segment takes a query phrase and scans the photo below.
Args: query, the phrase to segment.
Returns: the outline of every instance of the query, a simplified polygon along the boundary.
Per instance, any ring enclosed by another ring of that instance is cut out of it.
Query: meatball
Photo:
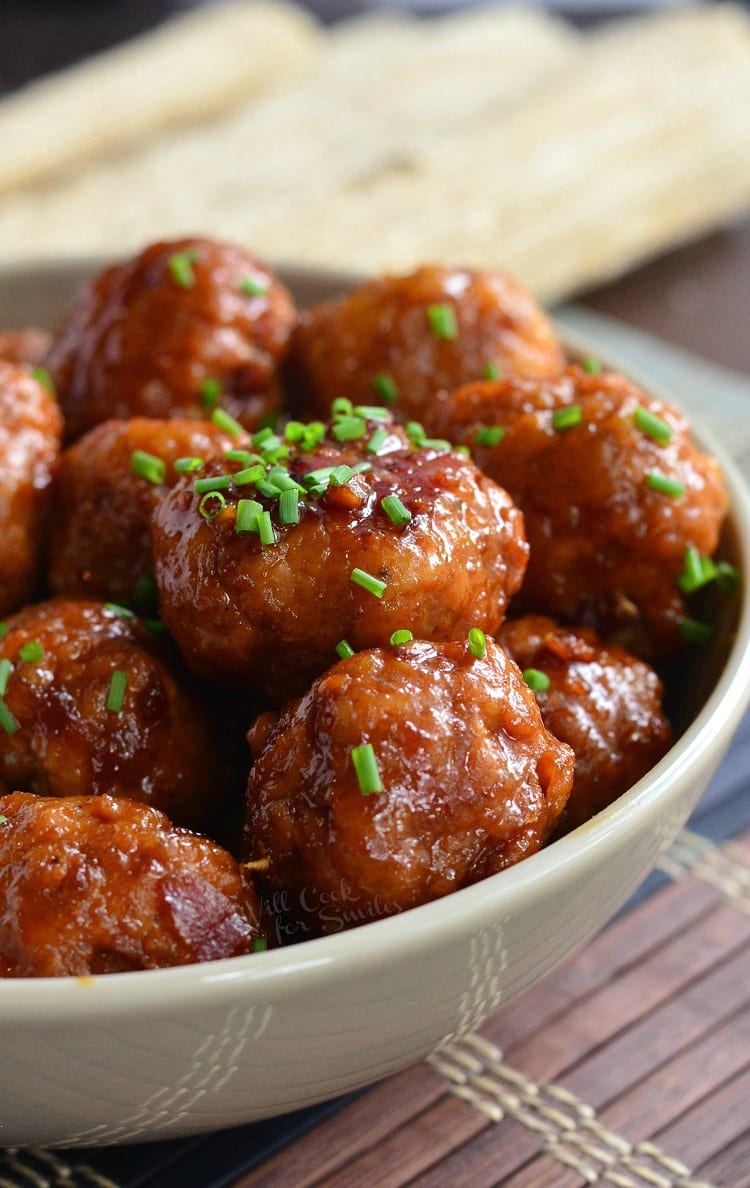
[[[51,336],[44,330],[34,327],[30,327],[15,331],[0,332],[0,359],[13,363],[26,364],[34,366],[43,363],[51,344]]]
[[[497,273],[454,270],[432,266],[401,277],[386,277],[368,282],[346,297],[319,305],[301,314],[294,336],[289,366],[289,384],[292,395],[309,415],[328,416],[332,400],[341,396],[355,401],[388,403],[399,420],[414,418],[428,424],[435,394],[481,378],[490,369],[537,377],[557,376],[565,366],[563,351],[547,318],[529,294],[509,278]]]
[[[59,451],[62,432],[62,420],[54,398],[26,367],[0,360],[0,536],[2,543],[0,554],[0,616],[11,612],[34,596],[41,564],[49,485]]]
[[[7,621],[7,631],[0,643],[0,787],[52,796],[74,796],[109,793],[142,801],[161,809],[180,824],[197,825],[224,799],[227,777],[221,742],[207,706],[171,652],[168,643],[121,609],[89,601],[57,599],[25,609]]]
[[[47,360],[65,414],[68,439],[75,439],[101,421],[142,415],[155,418],[200,417],[219,400],[230,413],[253,429],[279,405],[275,369],[288,344],[295,313],[290,295],[265,265],[238,247],[198,238],[152,244],[135,258],[108,268],[85,288],[61,325]]]
[[[250,953],[259,937],[256,893],[233,858],[213,842],[174,826],[156,809],[105,795],[56,799],[16,793],[0,797],[0,977],[78,976],[168,967]]]
[[[389,423],[353,415],[334,421],[330,436],[305,451],[297,445],[284,466],[255,467],[263,475],[258,488],[244,484],[245,470],[234,481],[214,462],[196,488],[192,476],[180,481],[156,508],[152,528],[156,578],[163,616],[189,666],[200,676],[243,689],[264,691],[276,704],[299,694],[334,660],[336,644],[345,639],[354,650],[388,642],[392,633],[405,627],[423,639],[445,640],[462,637],[473,624],[492,634],[500,624],[508,601],[522,580],[527,554],[521,516],[505,492],[481,474],[470,460],[437,443],[419,449]],[[287,495],[273,497],[273,478],[284,486],[299,487],[292,515],[285,515]],[[246,531],[245,513],[256,508],[266,532]],[[213,495],[204,491],[213,474],[222,489]]]
[[[479,468],[507,489],[523,511],[530,548],[529,567],[516,608],[590,626],[646,658],[668,654],[681,644],[680,625],[686,614],[685,599],[679,583],[689,549],[706,556],[715,552],[728,501],[718,463],[695,447],[685,416],[670,404],[650,396],[616,373],[590,374],[574,366],[559,381],[510,380],[465,386],[441,401],[435,417],[442,434],[470,446]]]
[[[571,789],[574,754],[545,729],[533,696],[504,650],[488,639],[478,659],[467,642],[435,644],[420,641],[390,649],[371,649],[344,660],[316,680],[304,698],[287,706],[272,726],[265,715],[248,734],[256,759],[249,778],[247,850],[259,867],[268,863],[263,878],[267,890],[287,889],[314,931],[330,932],[426,903],[510,866],[539,849],[556,825]]]
[[[503,624],[497,639],[532,682],[545,726],[575,752],[575,771],[572,791],[563,819],[569,828],[581,824],[613,802],[663,757],[672,742],[671,729],[662,711],[662,683],[652,668],[615,645],[605,646],[592,630],[559,628],[547,617],[530,616]]]
[[[219,457],[246,441],[232,437],[206,421],[133,419],[129,421],[108,421],[92,429],[63,453],[53,490],[56,510],[55,530],[50,539],[49,581],[53,591],[61,595],[102,597],[131,603],[152,571],[150,526],[152,513],[167,489],[180,478],[174,463],[188,458],[200,469],[201,459]]]

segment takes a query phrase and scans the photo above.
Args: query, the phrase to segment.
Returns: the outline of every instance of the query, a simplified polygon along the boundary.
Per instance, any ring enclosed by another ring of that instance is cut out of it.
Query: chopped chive
[[[150,633],[157,635],[163,635],[167,633],[166,625],[160,619],[154,618],[149,618],[144,620],[145,626]]]
[[[35,640],[31,640],[21,646],[19,650],[19,656],[21,660],[27,663],[37,663],[44,657],[44,650],[41,644]]]
[[[259,448],[267,441],[275,437],[274,431],[271,426],[265,426],[252,435],[252,444]]]
[[[102,609],[118,617],[126,620],[135,618],[135,612],[131,609],[123,605],[112,602],[108,602],[104,604]]]
[[[4,697],[6,691],[9,678],[13,671],[13,663],[7,658],[3,658],[0,662],[0,697]]]
[[[280,491],[293,490],[304,491],[302,485],[292,478],[288,471],[279,466],[273,466],[268,473],[268,480],[274,483]]]
[[[300,443],[300,448],[304,451],[308,451],[313,449],[325,439],[326,431],[326,427],[324,422],[309,422],[305,427],[305,434]]]
[[[163,459],[142,450],[135,450],[131,455],[131,472],[157,486],[164,483],[166,475],[166,465]]]
[[[255,464],[261,464],[265,465],[261,456],[242,449],[231,449],[224,452],[224,456],[226,460],[239,464],[244,467],[248,467]]]
[[[56,391],[55,386],[50,374],[47,369],[41,366],[34,366],[31,371],[32,376],[51,396],[56,397]]]
[[[573,404],[563,408],[555,410],[552,415],[552,426],[557,431],[563,431],[579,425],[583,419],[582,409],[580,404]]]
[[[695,592],[711,582],[717,577],[717,569],[710,557],[702,555],[695,546],[690,545],[685,549],[684,568],[677,583],[683,593],[690,594]]]
[[[366,446],[366,452],[377,455],[380,450],[389,437],[388,432],[385,428],[379,427],[371,436]]]
[[[195,480],[194,485],[194,489],[197,494],[227,490],[231,487],[233,480],[231,474],[224,474],[216,476],[211,476]]]
[[[716,566],[716,576],[719,587],[723,590],[733,590],[738,588],[740,583],[740,576],[738,570],[730,563],[726,561],[720,561]]]
[[[477,659],[484,659],[486,652],[486,637],[484,632],[478,628],[470,628],[468,635],[468,645],[471,652]]]
[[[348,659],[355,655],[355,651],[351,646],[346,639],[342,639],[335,645],[335,651],[340,659]]]
[[[234,482],[236,486],[240,486],[255,483],[259,480],[264,478],[266,471],[265,463],[258,463],[237,472],[233,477]]]
[[[453,445],[453,452],[460,455],[464,457],[471,458],[471,451],[469,447],[465,445]]]
[[[112,675],[109,689],[106,701],[106,709],[111,712],[120,713],[123,707],[125,692],[128,681],[128,676],[126,672],[122,670],[115,670]]]
[[[502,372],[497,362],[491,360],[486,363],[483,369],[483,378],[486,380],[498,380],[502,377]]]
[[[265,938],[259,937],[254,940],[252,948],[253,953],[257,953],[267,951],[267,942]]]
[[[5,815],[1,814],[0,815],[0,825],[2,825],[7,824],[8,820],[8,819]]]
[[[12,735],[20,726],[13,716],[4,699],[0,696],[0,725],[7,735]]]
[[[207,411],[211,411],[217,407],[221,398],[222,392],[222,384],[220,379],[213,377],[207,377],[201,383],[199,389],[202,407]]]
[[[523,679],[529,688],[535,692],[543,692],[547,691],[550,685],[550,679],[548,675],[542,671],[532,667],[523,670],[522,675]]]
[[[387,587],[387,583],[380,580],[374,577],[365,571],[355,567],[352,571],[350,577],[351,581],[381,599]]]
[[[257,500],[241,499],[238,502],[235,523],[235,532],[240,533],[256,531],[258,518],[263,511],[262,505]]]
[[[441,451],[442,450],[452,450],[453,446],[451,442],[446,439],[432,438],[425,438],[422,444],[422,448]]]
[[[261,296],[267,294],[269,287],[269,283],[265,280],[259,280],[250,276],[246,276],[240,283],[240,290],[245,294],[251,296]]]
[[[412,443],[420,449],[426,440],[426,433],[423,426],[418,422],[411,421],[407,423],[405,427],[407,435]]]
[[[601,361],[591,356],[584,358],[581,364],[583,370],[590,375],[596,375],[601,373],[602,369]]]
[[[638,429],[662,446],[667,445],[673,434],[673,430],[665,421],[642,406],[638,406],[633,416],[633,422]]]
[[[303,476],[302,481],[305,487],[308,488],[322,484],[327,485],[336,467],[326,467],[314,470],[307,473]]]
[[[394,379],[389,373],[381,372],[374,377],[372,383],[373,388],[386,405],[392,405],[398,402],[399,396],[399,389]]]
[[[169,270],[176,283],[182,288],[188,289],[195,286],[195,277],[192,265],[198,256],[197,248],[189,248],[171,255],[168,261]]]
[[[688,642],[700,645],[706,645],[712,642],[715,636],[715,628],[710,624],[693,619],[687,618],[680,622],[679,628],[681,636]]]
[[[220,408],[215,408],[212,414],[211,420],[214,425],[228,434],[233,437],[239,437],[244,431],[242,426],[236,419],[232,417],[224,410]]]
[[[354,475],[354,469],[347,465],[343,464],[334,468],[330,475],[329,482],[332,487],[338,488],[347,484]]]
[[[363,795],[368,795],[381,792],[383,787],[374,750],[370,742],[352,748],[351,755],[360,790]]]
[[[411,631],[407,629],[400,629],[394,632],[393,632],[390,638],[390,644],[393,646],[400,646],[412,641],[414,637]]]
[[[450,303],[435,303],[427,307],[427,317],[433,336],[438,339],[445,340],[455,340],[458,335],[458,326],[455,309]]]
[[[199,504],[198,509],[199,514],[205,519],[210,520],[219,516],[226,506],[226,500],[221,491],[215,491],[206,492],[202,497]]]
[[[263,456],[266,463],[272,465],[288,459],[290,455],[290,448],[284,444],[272,448],[267,446],[263,446]]]
[[[646,481],[647,486],[654,491],[664,494],[676,499],[682,498],[685,494],[685,487],[683,483],[664,475],[657,471],[653,471],[648,474]]]
[[[276,538],[269,511],[262,511],[257,518],[257,528],[260,540],[262,546],[268,546],[276,543]]]
[[[0,639],[4,638],[7,634],[9,629],[8,623],[4,621],[0,621]]]
[[[497,445],[502,441],[506,434],[506,428],[497,425],[480,428],[475,436],[475,445],[493,447]]]
[[[299,492],[296,487],[282,491],[279,501],[279,520],[282,525],[288,525],[298,523],[300,519],[299,506]]]
[[[303,422],[292,420],[287,423],[284,430],[284,437],[286,441],[295,444],[303,441],[306,434],[306,427]]]
[[[355,474],[362,474],[372,470],[372,463],[368,461],[364,460],[356,464],[353,468],[352,468]]]
[[[205,464],[203,459],[199,457],[183,457],[177,459],[174,464],[174,468],[176,472],[181,474],[186,473],[192,473],[201,470]]]
[[[412,515],[397,495],[392,494],[384,497],[381,501],[381,506],[388,516],[394,525],[401,527],[409,523],[412,519]]]
[[[379,406],[359,405],[353,409],[354,414],[371,420],[385,420],[389,419],[389,411]]]
[[[351,401],[344,397],[338,397],[332,402],[331,409],[331,413],[333,417],[347,416],[351,416],[353,412],[353,405]]]
[[[358,440],[363,437],[367,429],[366,421],[362,417],[346,416],[337,421],[332,427],[331,434],[338,442]]]
[[[257,491],[268,498],[274,500],[279,498],[281,491],[277,485],[266,478],[259,478],[255,483]]]

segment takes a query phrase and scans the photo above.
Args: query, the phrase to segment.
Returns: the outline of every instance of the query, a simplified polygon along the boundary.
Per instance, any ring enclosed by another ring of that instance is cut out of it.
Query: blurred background
[[[0,47],[0,258],[5,264],[127,252],[160,235],[203,232],[241,241],[267,257],[361,272],[398,271],[428,260],[507,269],[549,303],[572,298],[750,372],[750,336],[746,335],[750,262],[750,19],[742,4],[683,5],[673,0],[557,0],[552,4],[475,4],[451,0],[222,0],[4,0]]]

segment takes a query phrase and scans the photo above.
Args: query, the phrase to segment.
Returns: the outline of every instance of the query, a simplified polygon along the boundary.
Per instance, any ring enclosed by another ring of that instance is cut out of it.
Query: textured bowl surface
[[[719,660],[708,655],[695,686],[702,689],[702,708],[669,754],[621,799],[586,825],[517,866],[443,900],[349,932],[250,957],[169,970],[82,979],[0,981],[0,1144],[94,1144],[163,1138],[235,1125],[297,1108],[364,1085],[420,1059],[437,1046],[479,1026],[487,1014],[531,985],[599,929],[639,884],[674,837],[722,758],[750,696],[750,600],[746,582]],[[78,284],[96,266],[83,264],[0,272],[0,326],[52,325]],[[732,463],[708,441],[725,469],[733,510],[725,541],[728,555],[750,573],[750,498]],[[341,291],[347,278],[288,269],[283,272],[301,304]],[[596,352],[596,343],[580,344],[587,353]],[[649,388],[648,376],[633,377]]]

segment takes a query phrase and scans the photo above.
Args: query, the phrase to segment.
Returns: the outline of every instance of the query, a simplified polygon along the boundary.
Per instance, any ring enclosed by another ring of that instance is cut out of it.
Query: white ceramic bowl
[[[750,583],[738,597],[736,623],[725,623],[723,652],[707,653],[692,685],[703,705],[673,750],[643,779],[594,820],[515,867],[438,902],[345,933],[254,956],[168,970],[78,979],[0,981],[0,1144],[90,1144],[162,1138],[235,1125],[305,1106],[376,1080],[422,1058],[435,1047],[479,1026],[488,1013],[529,987],[600,928],[651,870],[660,852],[672,841],[723,756],[750,696]],[[0,274],[0,325],[52,324],[91,265],[70,265]],[[733,503],[725,550],[746,575],[750,572],[750,499],[732,463],[710,442],[724,468]],[[284,270],[301,304],[342,290],[342,277]],[[582,348],[596,354],[595,342]]]

